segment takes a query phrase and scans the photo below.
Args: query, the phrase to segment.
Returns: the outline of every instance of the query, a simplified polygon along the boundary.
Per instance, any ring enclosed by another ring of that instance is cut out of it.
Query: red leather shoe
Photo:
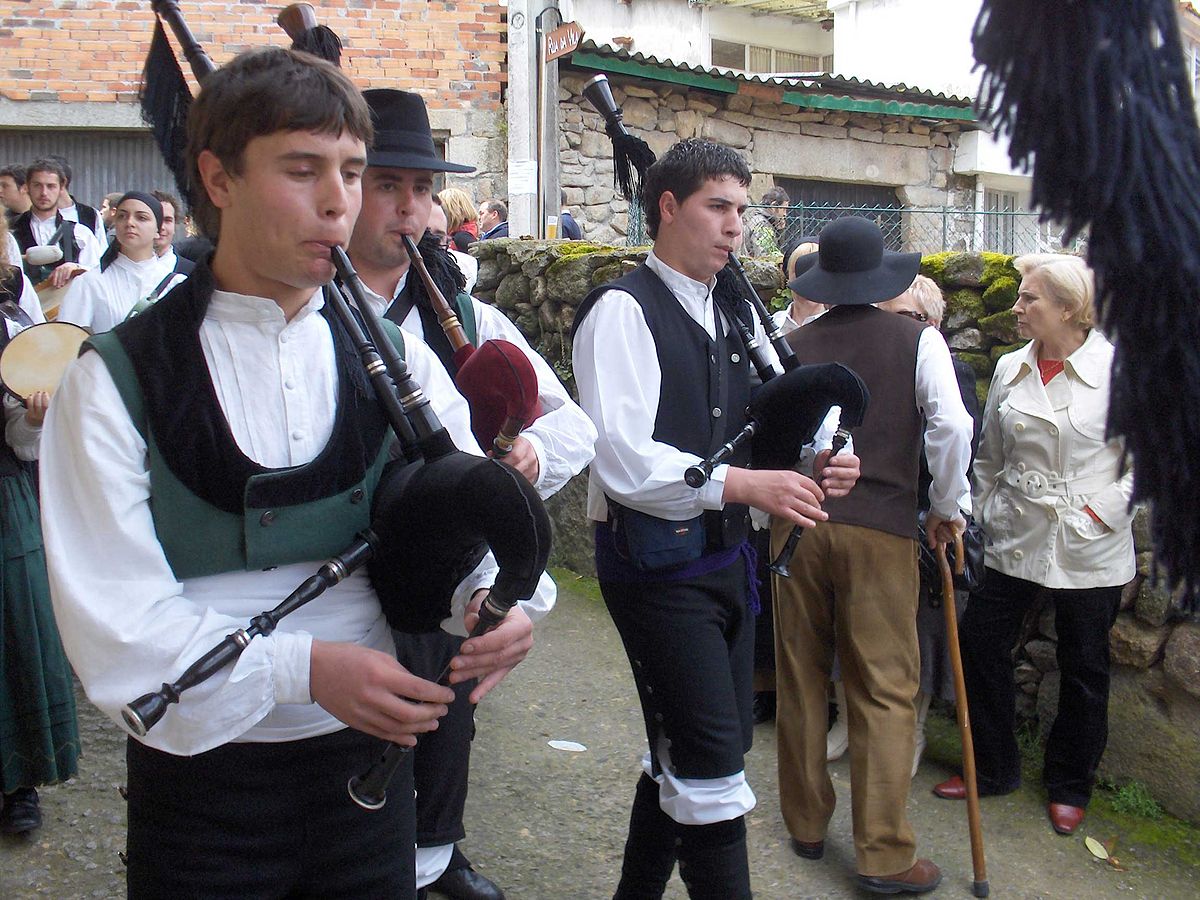
[[[1082,808],[1064,804],[1049,803],[1047,808],[1049,818],[1054,829],[1058,834],[1071,835],[1076,831],[1084,819],[1086,811]]]
[[[956,775],[945,781],[935,786],[932,791],[935,795],[943,799],[962,800],[966,798],[967,792],[965,783],[961,777]]]

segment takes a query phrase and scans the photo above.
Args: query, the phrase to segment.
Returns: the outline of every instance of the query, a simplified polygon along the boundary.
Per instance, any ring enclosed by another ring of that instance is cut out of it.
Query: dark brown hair
[[[337,135],[347,132],[370,145],[373,135],[369,107],[349,78],[333,65],[306,53],[276,47],[244,52],[206,78],[189,114],[186,161],[192,188],[192,213],[203,235],[217,240],[221,216],[204,189],[197,162],[202,151],[211,151],[231,174],[240,174],[244,151],[250,140],[288,130]]]
[[[752,175],[745,160],[733,149],[710,141],[692,138],[675,144],[647,170],[644,183],[643,198],[647,231],[652,238],[656,238],[661,216],[659,201],[664,192],[670,191],[678,203],[682,203],[702,186],[706,180],[728,176],[733,177],[743,186],[749,186]]]

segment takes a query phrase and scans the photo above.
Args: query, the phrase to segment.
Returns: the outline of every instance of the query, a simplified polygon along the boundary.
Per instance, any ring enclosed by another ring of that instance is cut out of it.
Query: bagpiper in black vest
[[[724,335],[718,314],[717,338],[710,338],[702,326],[690,317],[660,278],[644,264],[624,277],[593,290],[579,307],[572,327],[576,330],[605,292],[616,289],[629,293],[638,302],[655,343],[661,378],[660,398],[653,431],[653,439],[701,457],[707,457],[738,433],[745,422],[744,414],[750,398],[749,356],[736,328],[730,327]],[[704,519],[706,553],[741,544],[748,534],[748,508],[741,504],[728,504],[721,510],[706,511]],[[735,466],[749,463],[749,448],[744,445],[729,462]],[[753,328],[752,312],[742,303],[734,312]]]
[[[49,244],[59,246],[63,254],[62,259],[56,263],[45,265],[23,264],[25,272],[36,286],[47,279],[54,269],[66,262],[77,262],[81,248],[75,239],[74,222],[64,219],[60,212],[55,212],[55,232]],[[22,254],[38,244],[32,229],[32,210],[28,210],[17,218],[12,230]]]

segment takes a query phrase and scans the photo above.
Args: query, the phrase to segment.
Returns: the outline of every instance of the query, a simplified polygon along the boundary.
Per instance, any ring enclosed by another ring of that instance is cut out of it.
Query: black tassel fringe
[[[187,116],[192,100],[190,89],[168,40],[161,21],[156,19],[156,25],[142,74],[139,99],[143,120],[151,129],[155,141],[168,167],[174,176],[179,195],[191,207],[191,185],[185,162]]]
[[[656,160],[656,156],[645,141],[629,133],[608,127],[607,132],[613,144],[614,158],[614,183],[617,189],[629,203],[642,205],[643,179],[646,171]]]
[[[453,257],[445,248],[441,247],[439,241],[427,231],[418,243],[418,249],[432,280],[449,304],[454,309],[454,299],[466,286],[466,280]],[[419,305],[431,310],[432,307],[423,281],[411,269],[406,286],[415,305]]]
[[[292,45],[293,50],[303,51],[317,56],[331,63],[336,66],[340,66],[342,43],[337,34],[323,24],[305,31]]]
[[[1124,437],[1134,473],[1134,498],[1150,503],[1156,574],[1163,571],[1184,612],[1195,614],[1200,606],[1200,135],[1173,0],[1083,0],[1049,3],[1038,0],[985,0],[974,33],[975,58],[985,70],[979,98],[980,116],[1010,137],[1010,154],[1015,166],[1033,162],[1032,201],[1045,218],[1065,225],[1069,237],[1089,228],[1088,261],[1096,275],[1098,320],[1115,346],[1108,429]]]

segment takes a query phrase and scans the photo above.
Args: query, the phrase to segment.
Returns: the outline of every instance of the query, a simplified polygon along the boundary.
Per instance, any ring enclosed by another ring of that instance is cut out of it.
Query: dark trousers
[[[980,792],[996,794],[1016,789],[1021,779],[1021,762],[1015,735],[1015,686],[1012,654],[1027,612],[1042,595],[1054,603],[1058,660],[1061,682],[1057,716],[1046,743],[1043,779],[1051,802],[1085,807],[1089,801],[1097,767],[1107,742],[1107,715],[1109,684],[1109,632],[1120,606],[1120,586],[1082,589],[1051,589],[987,568],[984,586],[972,593],[959,630]]]
[[[420,735],[414,755],[414,782],[416,791],[417,843],[419,847],[438,847],[457,842],[465,836],[463,818],[468,788],[471,744],[475,733],[474,707],[467,699],[476,682],[472,681],[454,686],[455,700],[435,731]],[[429,680],[437,680],[447,664],[458,653],[465,638],[438,631],[419,634],[394,633],[399,661],[411,672]]]
[[[668,738],[673,771],[678,778],[705,779],[740,773],[752,740],[752,691],[754,622],[746,602],[747,568],[741,557],[725,568],[686,580],[635,583],[600,580],[603,597],[630,659],[642,707],[655,773],[662,771],[657,752],[660,735]],[[681,878],[693,900],[745,900],[751,896],[744,817],[702,825],[681,825],[668,818],[659,805],[657,784],[643,773],[639,780],[616,900],[653,900],[659,898],[678,858]]]
[[[189,758],[156,751],[130,739],[127,745],[128,787],[128,895],[132,898],[411,898],[415,896],[413,788],[410,753],[390,785],[385,806],[372,812],[355,805],[347,791],[347,781],[376,761],[384,745],[381,741],[348,728],[330,735],[283,743],[231,743]]]
[[[602,595],[630,660],[642,707],[650,750],[655,757],[660,734],[671,741],[670,754],[678,778],[715,778],[736,774],[744,769],[743,756],[751,747],[754,622],[746,602],[746,565],[740,557],[723,569],[684,581],[629,583],[600,581]]]

